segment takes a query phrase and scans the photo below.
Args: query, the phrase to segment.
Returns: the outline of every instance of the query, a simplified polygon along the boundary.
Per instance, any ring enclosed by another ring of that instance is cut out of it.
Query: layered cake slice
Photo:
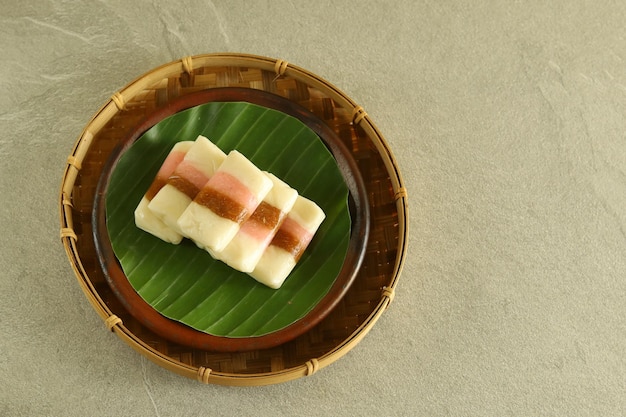
[[[274,237],[250,275],[258,281],[274,289],[280,288],[299,260],[325,217],[324,213],[318,205],[302,196],[298,196],[293,206]]]
[[[183,235],[195,241],[197,245],[204,248],[213,253],[222,251],[239,230],[241,225],[251,216],[273,185],[269,177],[238,151],[232,150],[219,168],[195,197],[178,219],[178,225]]]
[[[287,214],[292,208],[298,195],[297,191],[272,174],[266,173],[274,185],[247,221],[243,223],[237,233],[226,247],[220,252],[211,253],[215,258],[242,272],[252,272],[265,250],[268,246],[284,220]]]
[[[148,205],[149,210],[162,220],[164,224],[184,236],[177,223],[178,219],[203,187],[218,169],[226,158],[225,153],[204,136],[198,136],[183,159],[168,178],[165,184],[152,199]]]
[[[183,236],[175,230],[167,225],[147,207],[149,204],[166,183],[171,174],[175,171],[176,167],[182,162],[185,156],[194,143],[191,141],[183,141],[175,144],[161,166],[149,188],[141,200],[134,212],[134,216],[137,227],[167,242],[178,244],[182,240]]]

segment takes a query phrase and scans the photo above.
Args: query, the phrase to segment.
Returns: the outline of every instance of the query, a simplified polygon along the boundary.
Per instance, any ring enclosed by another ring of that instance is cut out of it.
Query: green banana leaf
[[[226,337],[247,337],[260,336],[280,330],[305,316],[327,293],[342,267],[349,243],[351,222],[348,206],[348,189],[335,160],[317,135],[298,120],[280,112],[244,102],[211,102],[178,113],[163,120],[142,135],[121,157],[114,169],[106,193],[106,221],[113,249],[130,283],[142,298],[162,315],[209,334]],[[273,290],[216,260],[187,239],[178,245],[169,244],[137,228],[134,223],[133,212],[171,148],[178,141],[195,140],[198,135],[206,136],[225,152],[236,149],[246,156],[261,169],[269,171],[289,184],[302,195],[314,201],[323,209],[327,216],[294,270],[279,290]]]

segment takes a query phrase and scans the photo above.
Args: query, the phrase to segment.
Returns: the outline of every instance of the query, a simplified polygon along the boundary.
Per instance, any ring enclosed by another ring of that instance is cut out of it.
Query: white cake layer
[[[149,200],[145,197],[143,197],[134,212],[135,222],[139,228],[169,243],[177,244],[181,242],[183,236],[167,225],[151,211],[148,208]]]
[[[265,251],[252,272],[249,275],[259,282],[271,288],[276,289],[280,288],[297,263],[291,254],[280,248],[270,245]]]
[[[288,216],[312,234],[315,233],[325,217],[325,214],[321,208],[314,202],[302,196],[298,196]]]
[[[272,181],[257,167],[243,155],[234,149],[228,155],[218,170],[234,177],[242,183],[252,194],[256,196],[258,203],[262,200],[272,187]]]
[[[231,241],[239,229],[239,224],[235,222],[217,215],[207,208],[192,201],[184,211],[178,220],[178,226],[183,235],[195,241],[198,246],[207,249],[213,253],[222,251],[227,244]]]
[[[166,184],[153,198],[148,205],[148,209],[166,225],[176,232],[184,235],[180,229],[177,222],[178,219],[192,201],[188,196],[170,184]]]
[[[191,148],[195,142],[193,141],[180,141],[182,142],[177,142],[172,148],[170,152],[184,152],[186,155]]]
[[[265,172],[272,182],[273,186],[264,198],[263,201],[264,201],[272,206],[277,208],[286,213],[290,211],[294,204],[298,195],[297,191],[271,173]]]
[[[193,145],[187,153],[184,160],[191,163],[196,169],[203,173],[206,177],[210,178],[220,166],[226,158],[226,154],[206,137],[199,135]]]
[[[221,252],[211,252],[213,257],[222,261],[231,267],[241,272],[252,272],[263,253],[267,245],[259,245],[257,240],[250,236],[240,232],[239,231]]]

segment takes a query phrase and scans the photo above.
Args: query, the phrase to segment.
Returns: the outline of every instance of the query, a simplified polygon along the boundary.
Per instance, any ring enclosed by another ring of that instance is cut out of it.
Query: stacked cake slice
[[[156,236],[165,241],[176,244],[180,243],[182,239],[182,235],[174,229],[164,222],[163,216],[159,215],[151,210],[149,206],[156,196],[160,193],[170,177],[183,160],[194,142],[188,141],[176,143],[164,161],[151,185],[141,200],[134,213],[137,227]]]
[[[176,244],[181,242],[183,237],[189,238],[215,258],[242,272],[247,273],[258,281],[274,289],[280,288],[293,269],[325,217],[323,211],[313,202],[299,195],[294,189],[272,174],[261,170],[235,149],[227,155],[205,137],[199,136],[195,142],[179,142],[170,151],[155,179],[135,210],[135,222],[138,227],[165,241]]]
[[[176,167],[163,186],[150,201],[148,208],[170,228],[183,236],[178,223],[179,218],[204,186],[225,160],[226,156],[220,149],[205,137],[199,136],[188,150],[183,159]]]

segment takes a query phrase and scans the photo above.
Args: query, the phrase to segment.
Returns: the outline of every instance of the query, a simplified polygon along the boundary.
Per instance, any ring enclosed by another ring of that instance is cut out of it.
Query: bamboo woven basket
[[[59,198],[62,243],[81,288],[106,327],[134,349],[162,367],[181,375],[206,383],[239,386],[265,385],[284,382],[312,374],[336,361],[356,346],[374,325],[392,301],[407,249],[408,227],[407,194],[394,158],[386,142],[364,109],[331,84],[315,75],[286,61],[251,55],[223,53],[192,56],[160,66],[138,78],[116,93],[93,117],[84,129],[67,160]],[[95,190],[103,167],[113,149],[129,129],[172,100],[191,93],[218,87],[240,87],[264,90],[284,97],[305,107],[334,130],[348,148],[356,161],[366,186],[371,214],[370,232],[364,261],[352,286],[332,312],[316,326],[303,335],[274,348],[230,353],[205,351],[174,343],[153,333],[128,313],[108,285],[97,260],[91,222]]]

